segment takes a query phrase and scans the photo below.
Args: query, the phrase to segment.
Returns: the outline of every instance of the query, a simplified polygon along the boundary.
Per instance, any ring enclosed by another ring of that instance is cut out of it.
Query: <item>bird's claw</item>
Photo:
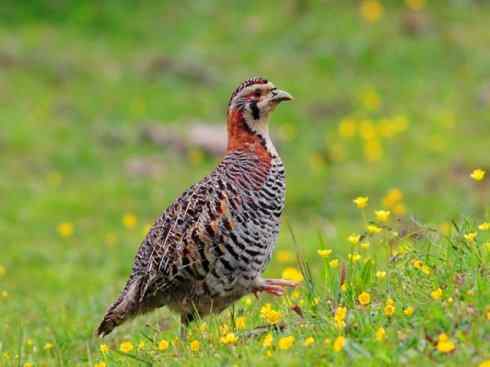
[[[282,296],[285,292],[285,288],[295,288],[298,284],[298,283],[291,281],[283,279],[263,279],[256,288],[253,292],[258,299],[258,292],[265,292],[277,296]]]

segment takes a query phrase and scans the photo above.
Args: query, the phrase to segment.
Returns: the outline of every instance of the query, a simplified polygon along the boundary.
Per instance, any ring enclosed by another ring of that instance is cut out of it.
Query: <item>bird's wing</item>
[[[226,192],[224,184],[212,177],[208,178],[193,186],[174,202],[155,223],[148,233],[137,254],[133,270],[133,275],[138,274],[146,278],[144,291],[140,294],[141,298],[151,293],[159,292],[184,277],[204,278],[210,267],[209,260],[213,258],[214,249],[222,244],[223,234],[233,228],[234,222],[230,212],[230,205],[236,205],[236,197],[232,201]]]

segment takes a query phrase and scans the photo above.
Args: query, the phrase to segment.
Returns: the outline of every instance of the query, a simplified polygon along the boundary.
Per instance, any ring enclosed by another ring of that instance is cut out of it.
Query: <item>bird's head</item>
[[[246,80],[239,85],[232,94],[229,101],[228,110],[229,145],[239,138],[244,139],[247,135],[244,133],[254,134],[266,139],[268,138],[268,120],[270,112],[274,110],[280,102],[293,100],[293,97],[287,92],[279,89],[266,79],[259,77],[255,77]]]

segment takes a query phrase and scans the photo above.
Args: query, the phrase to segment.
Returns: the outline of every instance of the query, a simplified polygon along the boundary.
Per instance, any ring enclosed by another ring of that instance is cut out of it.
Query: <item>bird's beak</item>
[[[271,100],[273,102],[279,103],[283,101],[286,101],[293,100],[293,98],[288,92],[281,90],[277,89],[272,91],[272,95]]]

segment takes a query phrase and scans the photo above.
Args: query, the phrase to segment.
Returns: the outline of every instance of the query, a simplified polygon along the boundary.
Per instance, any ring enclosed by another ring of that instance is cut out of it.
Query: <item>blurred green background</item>
[[[403,220],[413,217],[436,228],[469,215],[483,216],[489,197],[489,180],[476,186],[467,177],[474,168],[490,169],[489,139],[490,135],[490,4],[485,1],[304,1],[107,1],[99,2],[2,0],[0,10],[0,292],[0,352],[13,349],[23,337],[41,341],[54,335],[62,342],[63,360],[84,354],[98,320],[125,280],[134,254],[148,224],[183,190],[209,172],[220,159],[214,148],[224,141],[224,118],[228,96],[241,81],[255,75],[264,76],[296,97],[294,103],[280,106],[271,119],[271,131],[287,169],[288,194],[285,220],[291,225],[307,257],[313,257],[321,237],[340,252],[359,215],[351,200],[358,195],[368,195],[371,209],[386,207]],[[283,227],[279,248],[294,249],[288,230]],[[280,264],[275,258],[269,272],[279,274]]]

